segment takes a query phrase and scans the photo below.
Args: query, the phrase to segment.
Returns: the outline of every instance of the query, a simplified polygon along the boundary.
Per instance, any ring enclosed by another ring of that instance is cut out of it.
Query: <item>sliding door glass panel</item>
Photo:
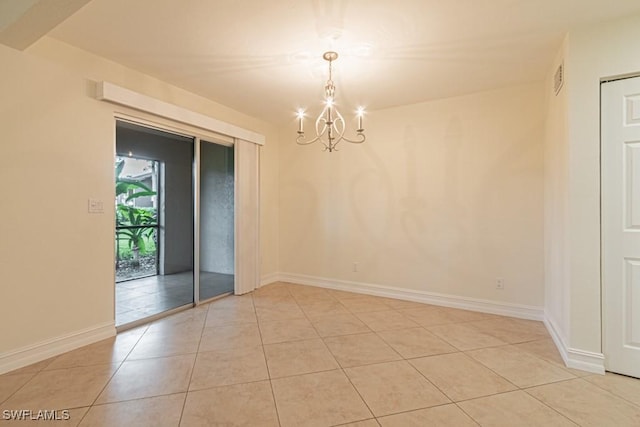
[[[193,173],[194,139],[118,121],[116,129],[116,262],[116,325],[119,326],[136,321],[188,304],[193,304],[194,297],[193,267],[194,263],[193,244]]]
[[[200,153],[200,252],[199,260],[200,272],[199,297],[201,301],[226,293],[233,292],[234,288],[234,225],[234,152],[233,148],[201,140]]]
[[[151,160],[117,156],[115,161],[116,179],[116,217],[115,246],[116,258],[116,282],[120,282],[158,275],[158,182],[159,162]]]

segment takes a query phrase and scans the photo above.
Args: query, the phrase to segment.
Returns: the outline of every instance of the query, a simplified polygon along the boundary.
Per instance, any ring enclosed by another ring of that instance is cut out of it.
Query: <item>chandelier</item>
[[[363,143],[365,139],[363,124],[364,109],[360,106],[357,111],[357,119],[358,127],[356,131],[356,136],[353,140],[345,137],[346,125],[343,117],[338,110],[335,104],[335,86],[332,79],[332,62],[338,58],[338,53],[331,51],[323,53],[323,59],[329,62],[329,77],[325,86],[325,105],[315,122],[315,137],[310,140],[305,140],[304,123],[304,118],[305,114],[304,110],[300,109],[297,114],[298,122],[298,128],[296,142],[300,145],[308,145],[320,141],[324,146],[324,150],[329,152],[336,151],[336,147],[342,140],[352,143]]]

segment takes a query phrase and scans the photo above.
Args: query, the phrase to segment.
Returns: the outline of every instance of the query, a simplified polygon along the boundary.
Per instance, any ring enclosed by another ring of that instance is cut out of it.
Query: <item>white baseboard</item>
[[[263,275],[261,278],[259,286],[260,287],[276,282],[279,280],[279,274],[277,273],[268,273],[270,274]]]
[[[554,342],[566,366],[570,368],[576,369],[598,374],[605,374],[604,355],[601,353],[586,351],[569,347],[559,329],[553,320],[545,314],[544,323]]]
[[[542,321],[544,317],[544,312],[542,307],[529,306],[443,294],[366,283],[347,281],[289,273],[279,273],[276,281],[282,281],[331,289],[398,299],[436,305],[507,316]]]
[[[566,366],[568,360],[567,347],[564,337],[554,321],[545,313],[544,324],[559,352]]]
[[[78,348],[116,335],[116,331],[115,326],[113,321],[82,330],[47,340],[15,350],[0,354],[0,374],[2,374],[61,354]]]
[[[526,319],[543,321],[562,357],[567,367],[599,374],[604,374],[604,354],[592,352],[568,347],[559,330],[551,319],[546,316],[542,307],[530,306],[479,299],[400,288],[357,282],[347,281],[289,273],[263,275],[261,286],[280,281],[377,296],[386,297],[429,304],[463,309]]]
[[[598,353],[571,348],[567,348],[567,352],[568,358],[565,364],[570,368],[577,369],[603,375],[605,374],[604,357],[603,353]]]

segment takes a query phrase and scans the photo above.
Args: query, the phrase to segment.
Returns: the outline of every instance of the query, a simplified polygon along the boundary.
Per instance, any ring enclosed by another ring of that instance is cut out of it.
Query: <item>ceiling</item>
[[[320,58],[325,50],[336,50],[340,56],[334,64],[334,79],[337,89],[337,101],[345,116],[361,104],[371,110],[476,92],[511,85],[542,80],[548,71],[564,35],[570,28],[640,12],[639,0],[252,0],[91,0],[50,32],[50,36],[130,67],[253,116],[277,124],[293,121],[295,110],[301,106],[318,111],[328,65]]]

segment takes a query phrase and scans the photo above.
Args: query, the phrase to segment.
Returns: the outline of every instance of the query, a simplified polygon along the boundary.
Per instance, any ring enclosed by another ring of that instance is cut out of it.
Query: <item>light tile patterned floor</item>
[[[243,297],[229,297],[169,317],[106,340],[0,376],[0,410],[69,410],[70,420],[50,422],[54,426],[198,426],[206,425],[289,426],[499,426],[640,426],[640,380],[612,374],[601,376],[565,368],[542,323],[283,283],[275,283]],[[0,425],[30,426],[31,422],[0,420]]]

